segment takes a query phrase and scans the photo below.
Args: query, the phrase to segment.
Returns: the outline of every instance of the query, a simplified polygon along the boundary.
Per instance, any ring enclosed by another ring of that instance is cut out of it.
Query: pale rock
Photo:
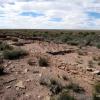
[[[24,73],[26,73],[30,70],[26,68],[24,71]]]
[[[22,89],[25,89],[25,86],[23,85],[23,81],[19,81],[15,86]]]
[[[11,88],[11,86],[6,86],[7,89]]]
[[[94,71],[93,74],[95,74],[100,75],[100,71],[98,70]]]
[[[43,75],[40,73],[39,76],[40,77]]]

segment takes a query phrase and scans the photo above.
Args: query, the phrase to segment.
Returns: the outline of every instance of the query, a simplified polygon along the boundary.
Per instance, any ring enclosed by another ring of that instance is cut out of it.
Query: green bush
[[[20,50],[7,50],[3,52],[3,55],[5,59],[13,60],[18,59],[24,56],[28,55],[28,53],[24,50],[18,49]]]
[[[47,59],[43,57],[40,57],[39,60],[39,66],[44,67],[48,67],[49,65],[49,63]]]

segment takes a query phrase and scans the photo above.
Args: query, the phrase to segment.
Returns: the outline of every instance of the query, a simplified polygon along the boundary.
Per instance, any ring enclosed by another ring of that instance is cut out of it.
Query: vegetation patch
[[[88,63],[88,65],[91,69],[92,68],[94,67],[94,63],[91,59]]]
[[[93,100],[100,100],[100,82],[97,82],[94,87],[95,90],[93,96]]]
[[[83,88],[78,85],[79,84],[73,83],[71,82],[70,84],[65,87],[68,89],[70,89],[77,93],[84,93],[85,91]]]
[[[73,96],[69,95],[68,91],[63,91],[56,96],[51,97],[51,99],[49,100],[76,100]]]
[[[0,51],[8,50],[12,50],[14,48],[6,43],[2,42],[0,44]]]
[[[97,48],[100,49],[100,44],[97,44]]]
[[[44,57],[40,57],[39,60],[39,66],[44,67],[48,67],[49,65],[48,59]]]
[[[3,55],[5,59],[13,60],[18,59],[24,56],[28,55],[28,53],[24,50],[20,49],[16,50],[7,50],[3,52]]]
[[[40,84],[48,87],[52,94],[54,95],[58,94],[62,91],[63,87],[61,83],[57,80],[56,79],[43,77],[43,78],[40,79]]]

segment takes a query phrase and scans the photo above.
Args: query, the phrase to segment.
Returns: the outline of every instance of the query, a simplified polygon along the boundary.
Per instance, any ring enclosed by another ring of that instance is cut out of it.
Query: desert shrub
[[[95,91],[93,95],[93,100],[100,100],[100,82],[97,82],[94,87]]]
[[[87,55],[87,52],[86,51],[78,50],[78,54],[83,56]]]
[[[62,92],[61,94],[60,92],[60,96],[59,94],[58,100],[75,100],[74,97],[70,96],[67,92]]]
[[[67,76],[63,75],[62,78],[66,81],[70,80],[69,79]]]
[[[4,42],[0,43],[0,51],[7,50],[12,50],[10,49],[14,48],[6,43],[2,43]]]
[[[48,59],[47,59],[44,57],[40,57],[39,60],[39,66],[44,67],[48,67],[49,65]]]
[[[46,77],[42,77],[40,80],[40,85],[42,85],[47,86],[53,95],[60,93],[62,91],[63,87],[62,85],[58,80]]]
[[[85,90],[77,84],[76,83],[72,83],[72,81],[70,84],[65,87],[68,89],[70,89],[77,93],[81,93],[85,92]]]
[[[100,49],[100,44],[97,44],[97,48]]]
[[[18,38],[16,37],[11,37],[11,39],[12,41],[17,42],[18,40]]]
[[[92,60],[91,59],[88,63],[89,68],[90,67],[94,67],[94,64]]]
[[[50,90],[53,94],[53,95],[57,94],[61,92],[63,88],[62,84],[57,80],[53,79],[51,79]]]
[[[10,59],[11,60],[18,59],[24,56],[28,55],[28,53],[24,50],[21,49],[17,50],[7,50],[3,52],[3,55],[5,59]]]
[[[68,91],[63,91],[56,96],[51,97],[51,99],[49,100],[75,100],[75,98],[73,96],[69,95]]]
[[[97,82],[94,87],[96,92],[99,93],[100,93],[100,82]]]
[[[41,77],[40,81],[40,85],[43,85],[48,87],[48,85],[49,87],[51,83],[50,78],[46,77]]]
[[[80,43],[78,41],[74,40],[66,42],[70,45],[76,46]]]
[[[22,42],[15,42],[17,43],[13,43],[13,45],[18,46],[24,46],[24,43]]]
[[[100,100],[100,94],[93,94],[93,100]]]

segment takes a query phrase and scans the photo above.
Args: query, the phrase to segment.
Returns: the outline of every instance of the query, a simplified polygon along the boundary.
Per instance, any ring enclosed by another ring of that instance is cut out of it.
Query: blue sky
[[[17,28],[19,29],[20,28],[39,29],[100,29],[100,1],[98,0],[0,0],[0,28],[6,29],[6,28],[10,29]]]
[[[92,18],[96,19],[100,19],[100,13],[98,12],[90,11],[92,12],[88,12],[89,17]]]
[[[25,11],[27,12],[21,12],[20,15],[23,16],[28,16],[35,17],[44,16],[44,14],[42,13],[30,11]]]

